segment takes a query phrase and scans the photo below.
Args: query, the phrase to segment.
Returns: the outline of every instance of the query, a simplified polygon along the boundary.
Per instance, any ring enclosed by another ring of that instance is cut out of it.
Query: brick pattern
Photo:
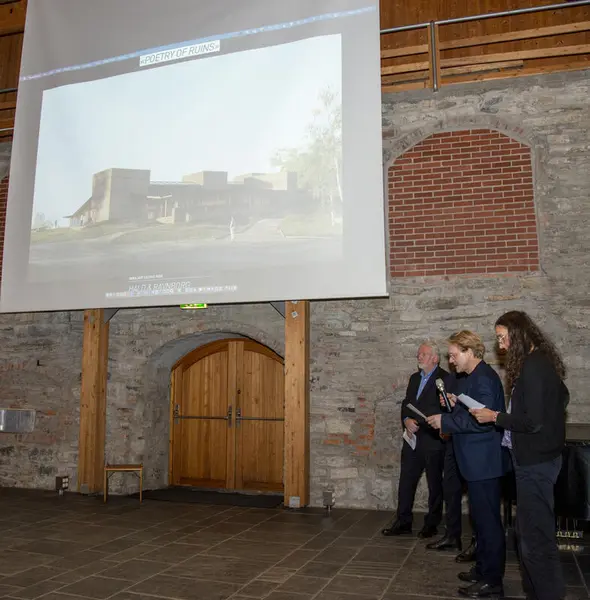
[[[327,435],[321,443],[325,446],[341,446],[348,447],[349,456],[362,456],[377,455],[374,449],[375,435],[375,408],[363,397],[357,397],[356,407],[339,407],[340,417],[340,423],[346,431],[332,431],[330,427],[327,428]],[[334,423],[333,415],[328,414],[319,416],[326,423],[330,418]]]
[[[528,147],[496,131],[484,129],[440,133],[431,136],[406,152],[390,167],[388,176],[389,204],[390,273],[392,277],[442,275],[457,275],[538,271],[539,267],[539,245],[534,200],[531,152]]]
[[[2,261],[4,245],[4,236],[6,217],[7,198],[8,190],[8,176],[0,182],[0,282],[1,284],[2,272]]]

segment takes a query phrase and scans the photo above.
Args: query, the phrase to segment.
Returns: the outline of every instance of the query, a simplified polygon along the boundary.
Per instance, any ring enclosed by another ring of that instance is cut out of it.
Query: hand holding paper
[[[484,408],[486,406],[478,402],[472,398],[464,394],[461,394],[456,398],[469,409],[479,409]]]
[[[436,414],[438,415],[432,415],[429,417],[427,419],[428,424],[435,429],[441,429],[442,424],[441,423],[442,419],[442,415],[440,414]]]
[[[412,404],[408,402],[407,407],[410,411],[411,410],[419,416],[426,421],[429,418]]]
[[[407,429],[404,429],[404,431],[402,437],[406,443],[408,443],[412,450],[415,450],[416,446],[417,440],[416,436],[414,434],[410,434]]]
[[[473,408],[468,411],[476,418],[479,424],[491,423],[496,421],[496,411],[493,411],[484,407],[485,408]]]

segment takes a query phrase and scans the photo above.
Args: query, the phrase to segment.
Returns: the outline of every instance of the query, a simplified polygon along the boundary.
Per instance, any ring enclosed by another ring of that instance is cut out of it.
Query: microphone
[[[439,391],[443,398],[444,404],[445,402],[445,407],[447,412],[451,412],[452,408],[446,392],[445,386],[443,381],[441,378],[437,378],[435,382],[436,387]]]

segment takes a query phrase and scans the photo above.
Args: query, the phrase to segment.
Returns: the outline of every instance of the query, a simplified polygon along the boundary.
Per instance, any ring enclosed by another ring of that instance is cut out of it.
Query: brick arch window
[[[389,212],[390,273],[392,277],[501,273],[538,271],[539,267],[538,236],[534,202],[532,164],[530,148],[496,131],[484,129],[459,131],[434,134],[407,151],[393,163],[388,172]]]

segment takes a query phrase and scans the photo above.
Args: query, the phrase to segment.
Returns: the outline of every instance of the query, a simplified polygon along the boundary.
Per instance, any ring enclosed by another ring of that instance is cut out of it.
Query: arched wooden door
[[[284,360],[266,347],[250,340],[222,340],[198,348],[179,361],[172,370],[171,391],[170,484],[236,490],[283,491],[284,440]]]

